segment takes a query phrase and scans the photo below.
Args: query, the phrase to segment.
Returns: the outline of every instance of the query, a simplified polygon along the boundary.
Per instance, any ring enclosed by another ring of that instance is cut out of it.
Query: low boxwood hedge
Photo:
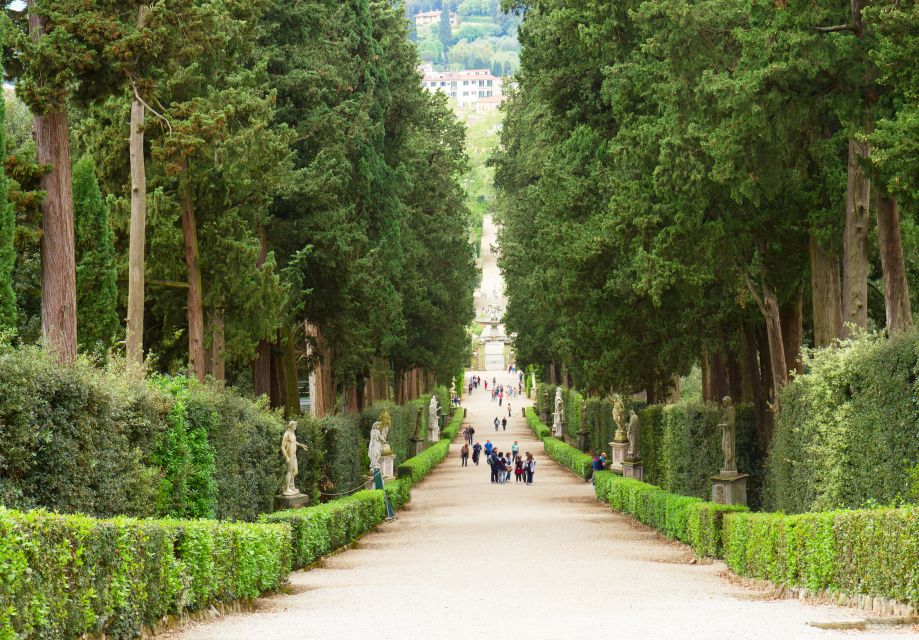
[[[886,597],[919,607],[919,507],[911,506],[905,508],[822,512],[793,515],[770,513],[751,513],[731,514],[725,518],[723,526],[724,559],[734,572],[787,585],[805,587],[813,591],[822,590]]]
[[[463,420],[463,408],[457,408],[448,424],[442,432],[441,439],[451,442],[458,436]]]
[[[592,466],[593,458],[589,455],[582,452],[578,449],[556,438],[547,436],[543,438],[543,444],[547,455],[557,462],[585,480],[590,478],[592,473]]]
[[[409,487],[419,482],[438,464],[448,456],[450,444],[449,440],[443,439],[430,447],[418,455],[408,459],[397,467],[397,476],[400,480],[406,478],[409,482]]]
[[[526,408],[525,413],[527,423],[536,436],[540,440],[545,437],[550,436],[551,432],[548,426],[543,423],[538,417],[534,408],[532,406]]]
[[[214,603],[246,597],[255,597],[284,583],[291,568],[291,527],[277,524],[227,523],[207,520],[133,519],[124,517],[102,520],[80,515],[59,515],[40,510],[22,512],[0,507],[0,638],[32,637],[53,638],[77,637],[83,634],[103,634],[114,639],[139,637],[142,625],[151,625],[166,615],[200,609]]]
[[[377,490],[358,492],[350,496],[315,506],[272,513],[262,516],[261,521],[268,523],[287,523],[292,531],[292,561],[294,569],[300,569],[349,544],[371,530],[386,518],[386,511],[382,492]]]
[[[612,509],[630,514],[643,523],[654,527],[663,534],[692,546],[698,556],[720,556],[722,541],[722,523],[724,515],[746,511],[746,507],[722,505],[701,500],[697,498],[672,494],[652,485],[632,479],[624,478],[612,472],[604,471],[597,473],[594,479],[595,494],[600,501],[609,504]]]

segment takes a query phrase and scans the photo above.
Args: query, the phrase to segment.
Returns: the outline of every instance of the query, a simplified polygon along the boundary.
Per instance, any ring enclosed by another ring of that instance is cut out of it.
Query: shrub
[[[223,523],[207,521],[111,519],[98,520],[83,516],[64,516],[37,510],[25,513],[0,507],[0,630],[0,637],[75,637],[85,634],[103,634],[115,638],[137,638],[143,624],[152,624],[163,616],[202,608],[217,602],[255,596],[280,586],[290,572],[290,527],[278,525]]]
[[[328,416],[315,421],[323,443],[321,448],[325,454],[317,463],[316,468],[321,470],[324,477],[323,490],[328,493],[338,493],[347,492],[363,484],[365,472],[369,465],[369,459],[366,454],[367,443],[362,437],[359,417],[354,414]],[[305,468],[301,467],[301,476]]]
[[[410,491],[412,484],[408,478],[387,482],[384,487],[385,492],[390,501],[390,504],[393,510],[400,510],[410,499]]]
[[[642,523],[654,527],[663,534],[692,546],[698,556],[719,556],[721,548],[721,527],[724,514],[745,511],[745,507],[722,505],[703,501],[697,498],[669,493],[655,486],[632,479],[624,478],[608,471],[597,472],[594,481],[595,493],[599,501],[609,504],[614,510],[630,514]]]
[[[919,507],[907,507],[899,509],[818,512],[798,515],[753,513],[728,514],[723,524],[724,556],[727,563],[736,573],[794,586],[884,597],[919,606]]]
[[[867,335],[844,343],[838,347],[811,351],[805,354],[806,373],[798,376],[783,390],[765,475],[765,507],[793,513],[840,508],[859,508],[873,503],[890,504],[909,496],[911,471],[919,461],[919,329],[891,340],[879,335]]]
[[[292,560],[294,569],[306,567],[334,551],[351,543],[372,529],[386,518],[386,512],[382,492],[373,490],[358,492],[350,496],[315,506],[263,515],[260,521],[268,523],[285,523],[291,527]]]
[[[539,418],[536,413],[534,408],[532,406],[526,408],[525,413],[527,423],[538,439],[542,440],[544,438],[550,436],[551,430]]]
[[[582,452],[576,448],[553,437],[544,437],[543,442],[544,448],[549,457],[570,470],[583,479],[590,479],[592,472],[592,464],[593,460],[591,456]]]
[[[455,440],[458,435],[463,422],[463,412],[462,408],[458,408],[451,418],[446,428],[441,432],[441,437],[449,442]]]
[[[448,455],[450,442],[444,438],[418,455],[413,457],[398,465],[397,470],[397,477],[401,480],[407,480],[410,487],[419,482],[438,464]]]

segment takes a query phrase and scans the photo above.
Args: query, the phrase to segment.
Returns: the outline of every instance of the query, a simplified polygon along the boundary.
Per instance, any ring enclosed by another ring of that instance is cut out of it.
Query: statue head
[[[292,432],[297,430],[296,429],[298,425],[297,421],[292,420],[288,422],[287,427],[287,431],[288,431]]]
[[[731,406],[732,402],[731,396],[727,395],[723,397],[722,402],[724,407],[726,407]]]
[[[630,410],[629,413],[630,418],[635,419],[638,417],[635,411],[634,410]]]

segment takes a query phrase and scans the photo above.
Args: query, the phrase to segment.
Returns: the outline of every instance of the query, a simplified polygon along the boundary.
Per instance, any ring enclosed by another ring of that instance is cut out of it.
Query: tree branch
[[[811,28],[819,33],[831,33],[848,31],[853,33],[857,33],[857,27],[852,24],[841,24],[843,25],[823,26],[816,26]]]
[[[179,281],[159,280],[151,279],[147,279],[146,282],[148,285],[155,286],[160,286],[174,288],[182,288],[186,289],[189,288],[188,283]]]
[[[168,128],[171,134],[173,131],[171,124],[168,119],[150,106],[140,95],[137,88],[136,84],[133,79],[131,82],[133,93],[136,99],[150,112],[165,123]]]

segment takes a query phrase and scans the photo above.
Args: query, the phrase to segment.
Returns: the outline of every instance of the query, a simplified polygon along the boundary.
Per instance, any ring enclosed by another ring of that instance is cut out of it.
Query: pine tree
[[[111,346],[119,329],[118,302],[114,245],[109,223],[109,212],[97,180],[94,162],[90,156],[84,156],[75,165],[73,171],[73,182],[75,225],[78,334],[78,344],[82,350],[106,349]]]
[[[448,64],[448,51],[453,41],[450,18],[451,14],[451,3],[444,2],[440,17],[439,30],[439,38],[443,47],[443,60],[444,64]]]

